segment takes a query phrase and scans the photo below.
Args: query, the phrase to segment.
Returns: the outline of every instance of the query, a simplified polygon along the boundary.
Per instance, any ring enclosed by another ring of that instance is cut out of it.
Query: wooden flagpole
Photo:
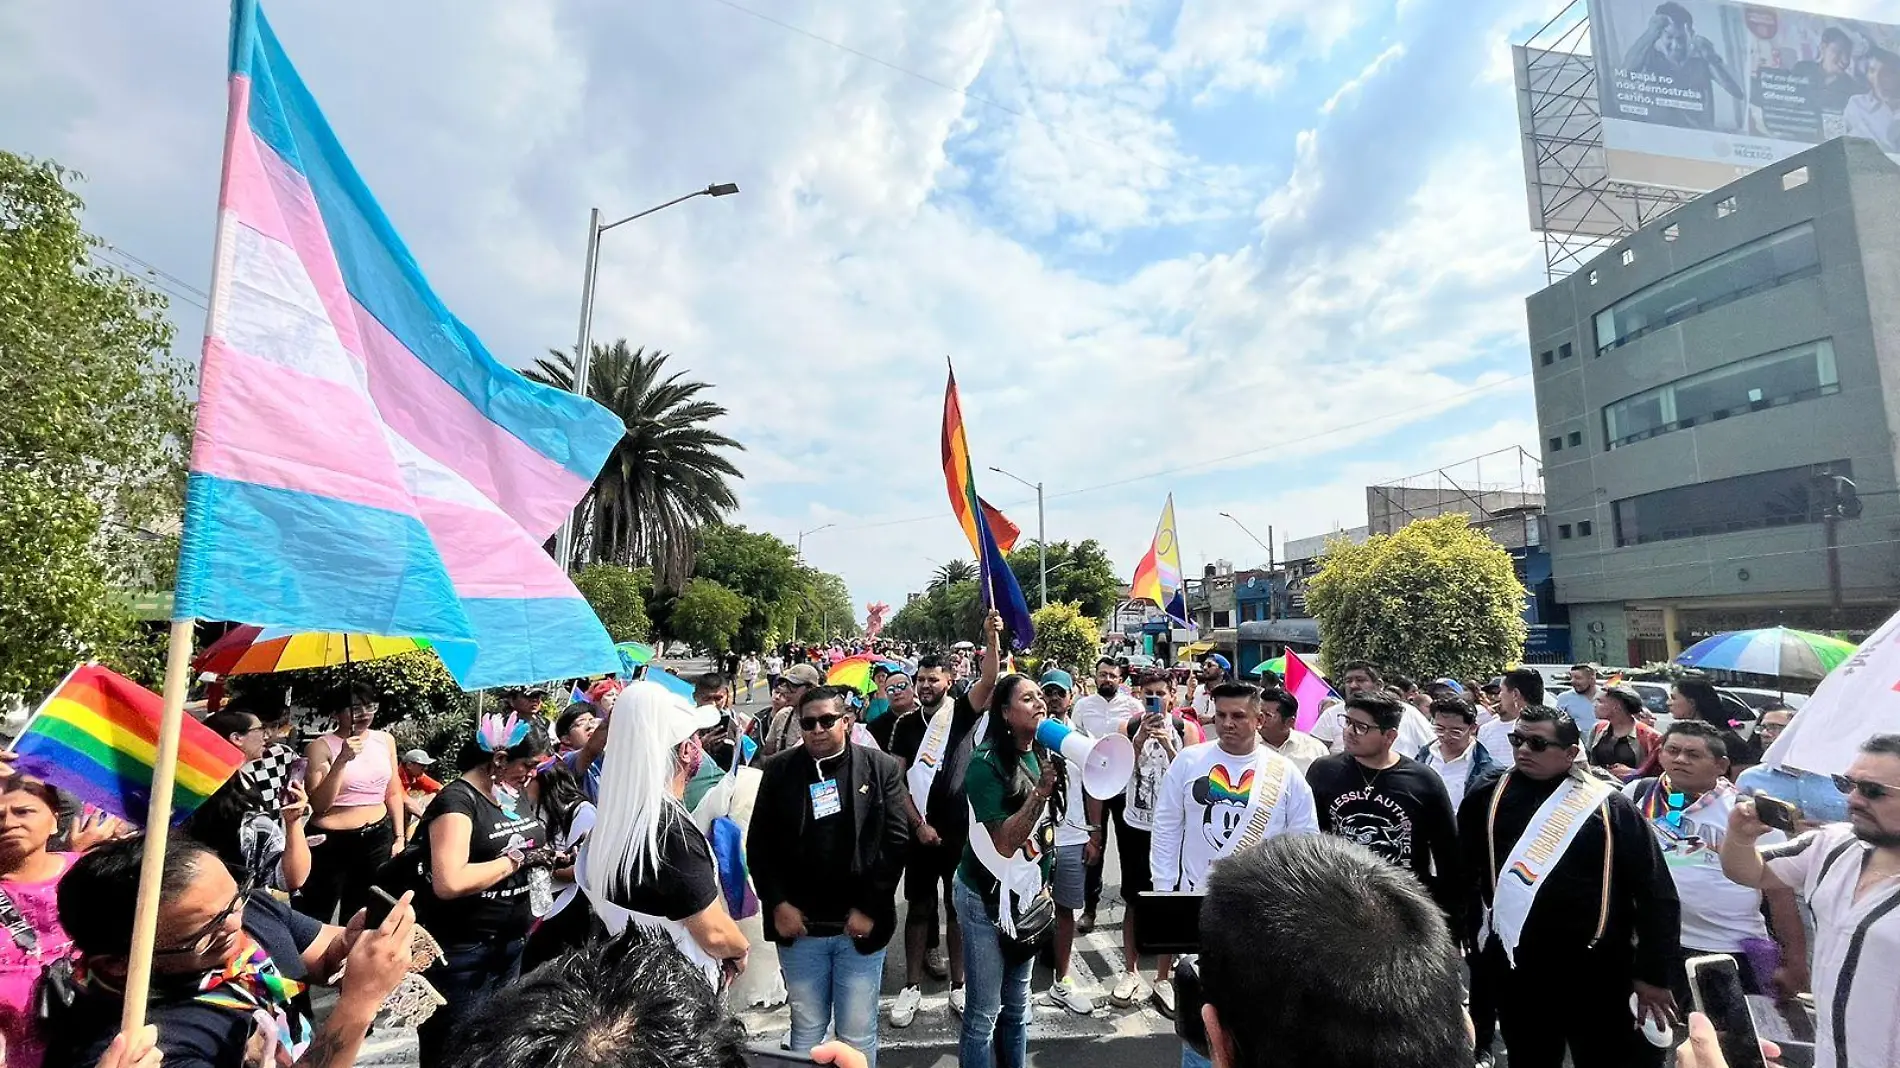
[[[163,704],[145,832],[145,844],[124,991],[121,1028],[129,1037],[144,1025],[169,829],[184,706],[190,683],[196,619],[176,617],[171,624],[162,698]],[[229,294],[228,268],[233,248],[234,223],[228,211],[232,161],[241,131],[235,94],[242,89],[234,77],[229,83],[218,209],[204,333],[205,345],[225,333],[222,321]],[[255,0],[233,0],[231,25],[232,59],[235,70],[238,50],[248,42],[256,14]],[[181,532],[181,555],[191,533],[187,508],[187,529]]]
[[[172,812],[172,800],[185,701],[189,686],[195,620],[182,618],[171,623],[163,695],[163,706],[147,817],[138,897],[134,917],[122,1012],[122,1030],[129,1035],[144,1026],[166,847]]]

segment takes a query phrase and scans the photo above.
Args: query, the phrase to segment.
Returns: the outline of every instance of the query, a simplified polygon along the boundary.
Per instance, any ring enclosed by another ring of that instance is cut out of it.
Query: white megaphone
[[[1120,733],[1097,740],[1077,732],[1059,720],[1045,719],[1037,728],[1036,739],[1042,745],[1061,754],[1073,773],[1079,770],[1084,789],[1088,795],[1100,801],[1120,795],[1128,785],[1135,761],[1135,752],[1131,741]]]

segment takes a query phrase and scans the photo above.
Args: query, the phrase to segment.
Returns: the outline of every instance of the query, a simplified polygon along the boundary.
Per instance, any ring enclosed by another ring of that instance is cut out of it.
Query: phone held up
[[[1718,1036],[1721,1051],[1729,1068],[1767,1068],[1736,960],[1722,953],[1690,957],[1686,962],[1695,1008],[1709,1018]]]
[[[1801,809],[1795,805],[1766,794],[1756,794],[1753,799],[1757,817],[1768,827],[1781,831],[1792,836],[1799,833],[1797,825],[1802,816]]]

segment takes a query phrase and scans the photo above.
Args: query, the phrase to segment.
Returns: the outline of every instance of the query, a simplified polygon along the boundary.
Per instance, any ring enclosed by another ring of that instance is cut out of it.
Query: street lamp
[[[835,527],[836,523],[828,523],[811,529],[799,531],[797,535],[797,556],[799,564],[803,565],[802,543],[805,536]]]
[[[1273,535],[1273,525],[1269,525],[1269,542],[1263,542],[1236,517],[1230,513],[1223,511],[1219,515],[1229,519],[1252,539],[1269,553],[1268,570],[1272,572],[1275,568],[1274,551],[1270,541]]]
[[[1046,542],[1044,526],[1043,486],[1041,482],[1031,483],[1020,477],[998,467],[990,466],[989,470],[1012,479],[1025,486],[1034,490],[1037,495],[1040,607],[1047,607],[1047,579]]]
[[[573,392],[584,397],[588,395],[589,374],[591,363],[591,332],[597,275],[600,238],[607,231],[699,196],[721,197],[739,193],[739,187],[734,183],[717,183],[608,224],[602,225],[600,208],[591,209],[588,240],[586,249],[581,313],[576,351]],[[574,515],[571,511],[557,534],[556,555],[564,571],[571,566],[574,533],[573,528]]]

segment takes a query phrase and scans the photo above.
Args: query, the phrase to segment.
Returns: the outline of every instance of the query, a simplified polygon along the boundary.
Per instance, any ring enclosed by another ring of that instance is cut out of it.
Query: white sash
[[[970,829],[969,840],[973,853],[982,865],[1000,884],[997,923],[1004,935],[1014,937],[1016,930],[1014,920],[1016,901],[1032,899],[1043,886],[1041,864],[1028,856],[1028,845],[1037,840],[1035,828],[1023,847],[1006,859],[999,853],[986,827],[978,821],[972,804],[969,808]],[[1035,827],[1039,829],[1041,821],[1040,816]]]
[[[926,815],[931,790],[946,753],[955,714],[955,701],[947,697],[930,721],[916,758],[907,770],[906,779],[912,799],[919,813]]]
[[[1485,913],[1478,940],[1481,950],[1493,933],[1498,937],[1507,959],[1515,967],[1514,955],[1525,923],[1546,878],[1594,813],[1602,809],[1613,790],[1589,775],[1569,776],[1538,809],[1499,869],[1495,863],[1494,827],[1497,811],[1512,775],[1507,772],[1498,782],[1487,819],[1487,839],[1493,867],[1493,901]],[[1607,903],[1608,867],[1607,859],[1604,880]],[[1606,818],[1606,855],[1610,840]],[[1598,933],[1600,938],[1604,916],[1600,915]]]
[[[1235,840],[1227,855],[1231,856],[1256,844],[1264,838],[1284,795],[1284,786],[1289,768],[1294,767],[1289,760],[1272,753],[1263,763],[1261,776],[1252,792],[1253,809],[1247,826]]]

